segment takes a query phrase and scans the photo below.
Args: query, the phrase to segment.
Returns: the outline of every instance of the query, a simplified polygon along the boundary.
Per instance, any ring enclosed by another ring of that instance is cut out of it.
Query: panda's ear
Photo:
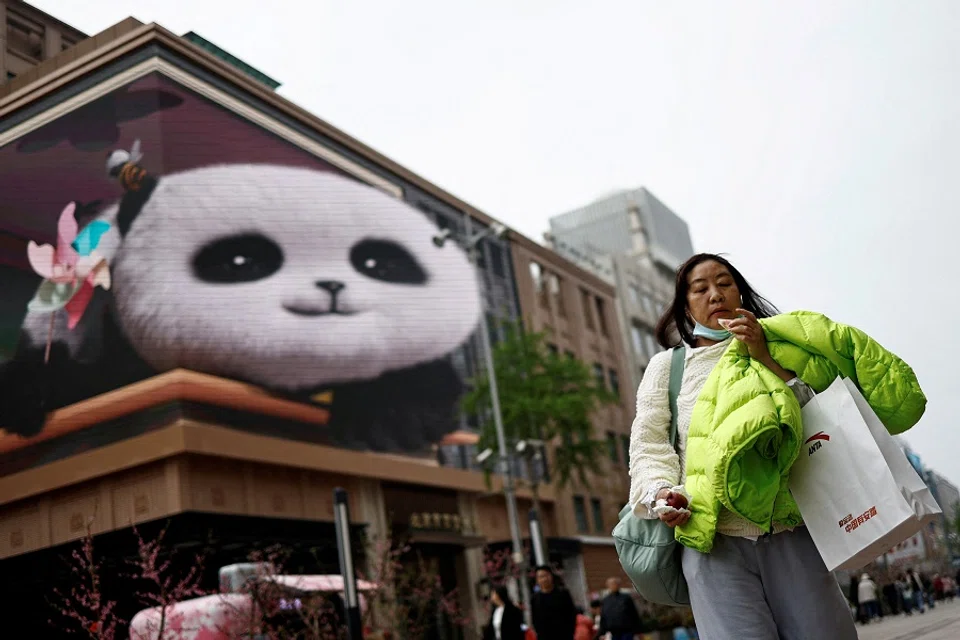
[[[148,202],[159,181],[154,176],[147,174],[138,183],[136,188],[127,190],[120,202],[117,217],[117,226],[122,236],[126,236],[133,223],[142,210],[143,206]]]

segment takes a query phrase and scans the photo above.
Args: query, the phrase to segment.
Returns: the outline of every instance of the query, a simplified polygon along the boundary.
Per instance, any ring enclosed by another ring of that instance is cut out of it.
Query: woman
[[[779,402],[784,415],[799,423],[799,408],[814,396],[814,390],[772,358],[760,319],[778,315],[775,307],[757,293],[727,259],[711,254],[697,254],[678,270],[674,300],[657,326],[657,339],[666,349],[677,345],[676,334],[685,345],[684,370],[677,402],[677,449],[672,448],[669,437],[671,415],[668,392],[672,352],[661,352],[652,358],[638,390],[637,411],[631,438],[630,502],[637,517],[656,518],[653,509],[660,498],[687,504],[684,494],[671,491],[683,484],[692,497],[689,509],[659,516],[669,527],[677,527],[677,538],[684,546],[682,564],[698,629],[703,640],[750,640],[824,638],[835,640],[856,640],[857,632],[839,585],[822,560],[777,469],[750,477],[770,478],[774,486],[729,495],[758,504],[756,494],[766,495],[765,518],[746,519],[726,507],[700,483],[715,466],[709,457],[720,455],[713,447],[714,415],[732,403],[708,401],[728,399],[744,390],[744,384],[731,391],[730,375],[755,376],[747,382],[771,395],[764,407]],[[798,317],[779,316],[799,325],[794,335],[805,335],[806,326],[826,327],[828,337],[841,330],[857,336],[848,342],[883,350],[860,331],[805,312]],[[912,371],[885,350],[882,355],[901,376],[912,413],[904,421],[916,420],[916,406],[921,414],[925,399],[911,384]],[[829,360],[817,361],[817,384],[822,391],[835,376]],[[709,377],[712,388],[705,408],[700,398]],[[787,390],[792,390],[797,401],[786,407]],[[722,420],[735,421],[740,414],[731,410]],[[710,378],[720,361],[725,370]],[[794,423],[793,446],[800,447]],[[755,523],[767,522],[768,532]],[[771,464],[770,460],[760,460],[756,465]]]
[[[513,603],[505,586],[499,585],[494,588],[490,598],[492,608],[490,620],[484,629],[484,640],[524,640],[523,621],[522,612]]]

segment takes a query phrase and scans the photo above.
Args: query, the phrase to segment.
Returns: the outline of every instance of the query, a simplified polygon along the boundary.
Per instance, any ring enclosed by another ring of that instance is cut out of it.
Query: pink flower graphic
[[[54,313],[62,309],[66,309],[69,329],[75,328],[90,302],[97,285],[108,290],[111,284],[108,261],[95,250],[95,243],[86,242],[91,247],[87,255],[82,255],[72,246],[78,238],[78,224],[74,216],[76,207],[75,203],[71,203],[62,211],[58,224],[57,248],[47,244],[41,246],[31,240],[27,248],[28,259],[34,271],[45,279],[28,306],[32,311]]]

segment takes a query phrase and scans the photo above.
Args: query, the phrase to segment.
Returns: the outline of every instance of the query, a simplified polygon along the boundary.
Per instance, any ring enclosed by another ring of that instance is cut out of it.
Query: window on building
[[[505,277],[505,270],[503,260],[503,251],[498,245],[491,243],[488,245],[490,256],[490,264],[493,274],[501,278]]]
[[[556,345],[552,343],[548,343],[547,346],[549,352],[551,356],[557,356],[559,352],[557,345]]]
[[[631,300],[633,304],[637,305],[641,305],[641,293],[639,289],[636,285],[630,285],[629,288]]]
[[[660,348],[656,341],[654,335],[650,332],[645,332],[644,337],[645,342],[649,357],[651,357],[660,351]]]
[[[646,356],[646,350],[644,342],[644,334],[642,329],[636,325],[631,325],[631,335],[633,348],[636,355],[642,356]]]
[[[596,297],[597,317],[600,332],[604,336],[608,337],[609,335],[605,307],[605,301],[598,297]]]
[[[623,456],[625,465],[629,468],[630,462],[630,436],[625,434],[621,436],[621,444],[623,451]]]
[[[591,301],[592,299],[590,294],[586,289],[581,289],[581,296],[585,325],[588,330],[595,330]]]
[[[7,47],[12,51],[22,57],[31,58],[37,61],[44,60],[45,28],[42,24],[14,12],[7,8],[7,31],[6,35]]]
[[[497,321],[493,314],[488,312],[486,315],[488,331],[491,345],[496,345],[499,340],[499,329]]]
[[[617,371],[612,368],[608,370],[608,377],[611,391],[617,396],[621,395],[620,394],[619,377]]]
[[[574,496],[573,499],[575,516],[577,529],[579,533],[588,533],[589,527],[586,510],[585,499],[581,496]]]
[[[605,531],[601,499],[596,498],[591,498],[591,505],[594,524],[594,531],[597,533],[604,533]]]
[[[620,458],[619,454],[617,438],[616,434],[612,432],[607,432],[606,436],[607,440],[608,454],[612,462],[619,463]]]
[[[605,387],[606,385],[603,365],[596,362],[593,366],[593,371],[597,382],[600,387]]]
[[[551,274],[550,281],[550,295],[554,298],[556,311],[559,316],[564,317],[566,316],[565,302],[563,292],[563,282],[561,278],[555,274]]]
[[[548,309],[549,305],[548,280],[552,277],[542,267],[538,262],[530,262],[530,269],[531,276],[534,286],[534,291],[539,304],[543,308]]]
[[[565,350],[565,356],[571,359],[576,359],[576,355],[572,351],[568,350]]]
[[[543,286],[543,271],[541,267],[537,262],[531,261],[529,265],[529,269],[535,292],[539,293]]]
[[[642,296],[642,306],[645,311],[652,316],[657,314],[657,308],[655,303],[652,297],[648,294],[644,293]]]
[[[476,264],[484,275],[486,277],[487,260],[486,259],[486,252],[488,244],[486,241],[482,240],[477,243],[475,248],[476,256]]]
[[[7,71],[6,74],[6,78],[7,80],[11,80],[15,78],[16,76],[15,72]]]

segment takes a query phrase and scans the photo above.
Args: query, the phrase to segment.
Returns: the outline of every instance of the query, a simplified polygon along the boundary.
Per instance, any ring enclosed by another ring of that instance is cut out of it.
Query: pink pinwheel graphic
[[[102,225],[93,234],[85,230],[78,239],[78,224],[75,218],[75,203],[71,203],[62,211],[58,224],[57,248],[47,244],[41,246],[31,240],[27,246],[28,259],[34,271],[45,279],[28,305],[30,311],[51,313],[51,317],[46,356],[48,359],[54,323],[55,313],[64,308],[67,313],[67,325],[70,330],[76,327],[90,302],[97,285],[108,290],[111,283],[108,262],[94,249],[105,231]],[[74,248],[82,239],[83,255]]]

